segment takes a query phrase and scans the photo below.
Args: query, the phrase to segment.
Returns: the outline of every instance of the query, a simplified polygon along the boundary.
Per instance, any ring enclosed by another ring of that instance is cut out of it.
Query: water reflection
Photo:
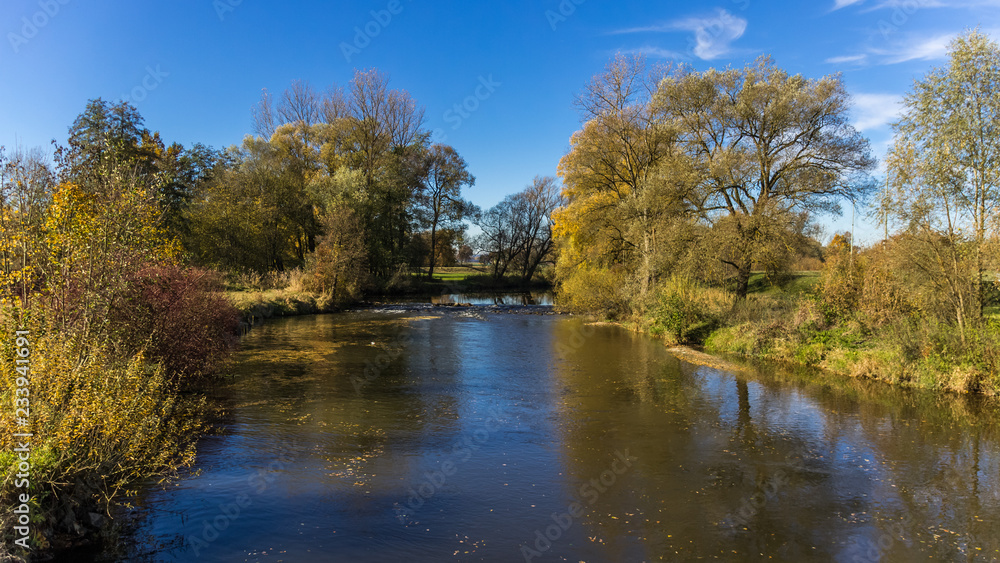
[[[669,355],[660,343],[613,327],[590,326],[575,318],[489,314],[475,319],[441,307],[434,315],[356,313],[275,321],[256,328],[246,339],[230,380],[215,390],[216,399],[229,407],[223,434],[202,440],[197,473],[164,489],[150,486],[136,501],[143,516],[137,535],[148,546],[145,559],[157,561],[559,561],[684,561],[692,559],[818,561],[990,560],[1000,556],[1000,452],[996,405],[961,398],[941,397],[772,368],[755,375],[734,375],[685,363]],[[242,494],[251,502],[208,538],[204,531]]]

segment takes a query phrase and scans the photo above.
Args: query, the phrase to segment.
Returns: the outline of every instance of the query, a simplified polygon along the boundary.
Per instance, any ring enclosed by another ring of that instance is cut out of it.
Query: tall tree
[[[522,278],[525,282],[529,282],[540,264],[551,256],[554,245],[552,227],[552,213],[563,204],[561,189],[554,178],[549,176],[536,176],[531,184],[524,189],[518,196],[523,219],[519,222],[524,230],[521,271]]]
[[[435,266],[439,229],[455,229],[475,206],[461,197],[462,186],[474,186],[475,178],[467,171],[467,163],[452,147],[435,143],[428,151],[426,157],[426,170],[423,180],[421,193],[416,197],[420,222],[430,229],[430,256],[428,276],[432,278]]]
[[[667,77],[660,85],[654,102],[660,123],[677,129],[682,145],[698,170],[696,187],[685,196],[701,220],[726,232],[715,251],[720,261],[733,267],[736,273],[738,297],[746,297],[751,270],[777,229],[801,211],[840,213],[840,201],[862,199],[873,188],[867,173],[876,166],[867,140],[850,124],[850,98],[839,76],[829,76],[817,80],[790,75],[765,57],[744,68],[685,73]]]
[[[156,164],[163,146],[158,134],[152,133],[144,126],[144,120],[134,106],[127,102],[112,103],[100,98],[88,101],[85,111],[77,117],[69,129],[68,147],[58,149],[56,158],[63,181],[71,181],[90,191],[99,191],[110,166],[124,164],[134,167],[137,173],[144,176],[153,176],[157,171]]]
[[[930,249],[945,290],[951,294],[957,320],[964,332],[964,315],[970,314],[982,318],[985,301],[984,275],[996,251],[989,251],[988,245],[997,233],[996,211],[1000,205],[1000,46],[976,29],[952,40],[948,65],[933,70],[917,83],[906,98],[904,115],[895,125],[895,140],[888,159],[889,181],[895,189],[894,215]],[[968,246],[974,261],[970,273],[962,264]],[[963,295],[971,283],[971,295]]]
[[[567,267],[604,267],[622,264],[635,265],[642,292],[646,291],[656,277],[653,256],[656,251],[656,226],[663,218],[662,198],[648,196],[662,184],[651,182],[658,166],[673,150],[675,132],[658,124],[651,103],[658,83],[672,72],[670,68],[655,67],[649,68],[643,58],[619,55],[610,62],[604,73],[595,77],[576,101],[584,123],[583,129],[572,136],[572,150],[560,161],[559,170],[568,204],[557,217],[557,232],[567,250],[561,259],[572,262]]]

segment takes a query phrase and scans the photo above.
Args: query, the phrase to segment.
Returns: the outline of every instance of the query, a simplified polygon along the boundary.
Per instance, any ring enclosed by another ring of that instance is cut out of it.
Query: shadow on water
[[[992,560],[1000,554],[1000,448],[997,405],[986,401],[934,395],[765,365],[738,375],[690,364],[673,357],[657,341],[613,327],[587,325],[579,319],[549,316],[486,314],[470,316],[448,306],[407,312],[369,311],[271,321],[248,335],[227,379],[212,391],[213,400],[226,407],[220,433],[201,440],[196,471],[164,487],[148,486],[134,500],[136,522],[113,550],[91,560],[208,561],[682,561],[690,559],[820,561]],[[142,546],[124,555],[125,544]]]

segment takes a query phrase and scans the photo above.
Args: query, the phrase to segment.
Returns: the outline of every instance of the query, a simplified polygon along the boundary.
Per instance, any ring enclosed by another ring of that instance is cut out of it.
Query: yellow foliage
[[[33,432],[32,451],[36,454],[32,475],[36,490],[56,490],[88,474],[101,476],[108,496],[139,478],[194,461],[194,439],[201,426],[204,400],[180,399],[160,366],[150,365],[142,354],[122,360],[107,346],[82,346],[34,322],[29,324],[30,427],[20,427],[14,409],[0,409],[0,451],[11,452],[14,446],[13,432]],[[0,396],[9,405],[15,393],[17,374],[13,338],[4,338],[0,353]],[[0,467],[5,479],[0,487],[0,498],[7,498],[12,491],[14,466],[7,460]],[[10,307],[3,309],[0,324],[6,335],[21,327],[12,322],[20,314]]]

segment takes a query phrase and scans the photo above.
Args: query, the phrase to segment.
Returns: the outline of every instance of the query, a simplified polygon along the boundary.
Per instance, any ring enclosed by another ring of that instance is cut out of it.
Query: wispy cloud
[[[856,63],[860,64],[867,61],[868,55],[866,54],[861,54],[857,55],[852,55],[832,57],[825,60],[826,63],[833,64],[843,64]]]
[[[748,23],[746,19],[736,16],[724,9],[717,9],[714,16],[685,18],[651,26],[623,29],[612,33],[619,34],[654,33],[669,33],[681,31],[694,32],[694,45],[692,50],[695,56],[704,60],[712,60],[727,55],[731,50],[731,44],[745,33]]]
[[[851,5],[859,3],[865,0],[835,0],[835,4],[832,10],[838,10]]]
[[[870,47],[863,49],[863,53],[831,57],[824,61],[830,64],[891,65],[914,61],[934,61],[947,59],[949,45],[957,34],[953,32],[928,36],[913,35],[888,47]]]
[[[897,47],[888,49],[871,49],[870,52],[881,57],[880,64],[897,64],[910,61],[919,60],[924,61],[946,59],[949,45],[957,34],[951,33],[922,38],[908,41]]]
[[[866,131],[882,127],[896,120],[901,112],[902,96],[891,94],[859,93],[852,96],[854,106],[852,110],[854,126],[860,131]]]
[[[919,8],[960,8],[971,9],[1000,7],[1000,0],[883,0],[870,3],[866,0],[834,0],[834,5],[831,11],[835,11],[853,5],[866,4],[868,7],[861,11],[868,12],[883,9],[901,9],[908,14]]]

